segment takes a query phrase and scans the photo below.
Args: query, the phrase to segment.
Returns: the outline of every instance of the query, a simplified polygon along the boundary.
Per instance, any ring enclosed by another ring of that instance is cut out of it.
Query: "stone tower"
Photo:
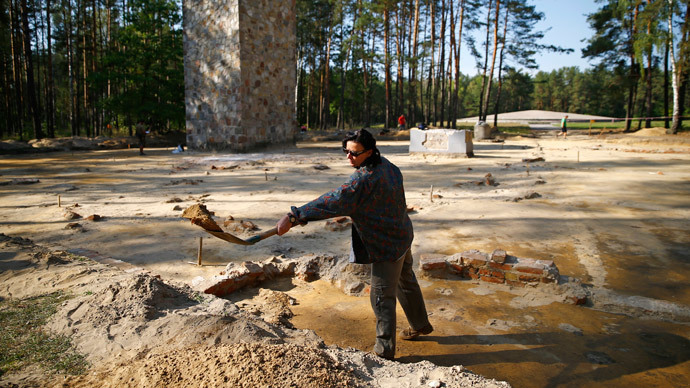
[[[184,65],[187,144],[190,149],[240,151],[293,141],[296,128],[295,114],[296,54],[296,19],[295,0],[183,0],[184,28]]]

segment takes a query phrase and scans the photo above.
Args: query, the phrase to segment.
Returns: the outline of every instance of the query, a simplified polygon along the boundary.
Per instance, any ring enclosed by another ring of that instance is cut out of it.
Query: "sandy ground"
[[[554,260],[562,275],[582,280],[591,297],[587,307],[554,303],[540,291],[454,280],[421,279],[435,332],[419,341],[398,341],[397,362],[388,362],[355,350],[371,351],[374,324],[367,297],[348,296],[328,282],[292,281],[263,286],[294,299],[289,320],[296,330],[262,320],[248,306],[274,306],[263,292],[250,290],[229,300],[197,296],[188,286],[194,278],[216,276],[228,262],[265,259],[279,254],[292,259],[316,253],[341,257],[349,250],[349,231],[329,231],[318,221],[245,248],[212,238],[180,216],[183,209],[200,201],[215,213],[220,225],[227,217],[254,222],[261,230],[232,232],[244,238],[271,228],[291,205],[300,205],[343,182],[351,172],[337,142],[303,142],[294,147],[246,155],[190,153],[171,154],[171,149],[151,149],[142,157],[134,150],[86,151],[7,156],[0,158],[0,216],[0,234],[29,239],[53,253],[35,254],[37,247],[7,240],[3,249],[0,297],[19,298],[65,287],[80,295],[66,306],[49,328],[72,335],[81,349],[100,365],[85,377],[68,381],[75,386],[87,386],[108,376],[114,384],[132,375],[131,386],[146,386],[145,381],[186,386],[212,363],[216,366],[207,384],[237,381],[238,369],[217,366],[229,358],[249,367],[259,359],[278,371],[273,375],[249,368],[252,385],[276,385],[257,376],[284,376],[283,381],[293,381],[267,346],[282,345],[288,355],[305,354],[332,373],[319,374],[295,363],[316,385],[335,386],[328,376],[340,376],[336,381],[367,386],[425,386],[436,379],[450,386],[501,386],[498,382],[480,379],[466,370],[520,387],[636,386],[690,386],[690,169],[690,138],[646,130],[635,135],[587,136],[572,130],[567,140],[554,138],[555,130],[536,137],[474,143],[475,159],[408,155],[406,141],[379,141],[381,153],[402,169],[415,232],[414,257],[424,253],[452,254],[474,248],[487,252],[499,247],[518,257]],[[124,262],[116,266],[71,259],[58,251],[91,250]],[[162,361],[189,366],[178,380],[156,380],[171,374]],[[475,185],[489,172],[496,179],[497,186]],[[199,240],[203,236],[203,266],[196,266]],[[70,220],[64,216],[70,210],[84,217]],[[52,254],[62,258],[63,264],[48,263]],[[113,295],[129,296],[118,305]],[[398,328],[407,327],[400,311]],[[126,364],[128,373],[114,373]],[[99,214],[99,222],[84,219]]]

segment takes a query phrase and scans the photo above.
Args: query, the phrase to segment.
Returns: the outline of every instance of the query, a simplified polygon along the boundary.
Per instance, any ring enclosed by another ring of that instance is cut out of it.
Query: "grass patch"
[[[31,364],[37,364],[50,371],[67,374],[76,375],[84,373],[89,368],[84,356],[76,352],[69,337],[58,335],[50,335],[41,328],[57,310],[57,306],[71,297],[59,292],[46,295],[19,300],[5,300],[0,303],[0,358],[0,376],[10,371],[18,370]]]
[[[500,124],[497,128],[499,132],[510,134],[519,135],[527,135],[531,134],[530,126],[516,124],[518,125],[507,126],[501,125]]]
[[[618,121],[614,122],[606,121],[598,121],[591,124],[591,129],[618,129],[623,130],[625,127],[625,121]],[[568,121],[568,129],[590,129],[590,122],[574,122]],[[663,128],[665,123],[664,121],[658,120],[654,120],[650,123],[652,128]],[[631,128],[633,131],[637,130],[639,124],[638,120],[633,120],[631,124]],[[645,122],[643,121],[641,129],[645,129]],[[559,129],[561,125],[558,125],[553,128]],[[684,122],[686,128],[687,126],[687,122]]]

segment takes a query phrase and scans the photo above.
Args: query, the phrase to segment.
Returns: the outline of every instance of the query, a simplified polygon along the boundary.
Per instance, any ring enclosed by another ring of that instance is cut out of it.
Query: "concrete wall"
[[[269,145],[292,142],[296,131],[294,96],[296,80],[296,33],[295,0],[284,1],[280,0],[183,0],[184,24],[184,50],[187,144],[190,149],[242,151]]]

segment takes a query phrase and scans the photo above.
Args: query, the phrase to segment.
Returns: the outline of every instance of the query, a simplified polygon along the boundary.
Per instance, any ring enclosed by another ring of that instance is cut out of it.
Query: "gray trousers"
[[[394,358],[396,346],[396,296],[399,301],[411,328],[417,330],[427,326],[429,322],[421,290],[412,268],[413,259],[409,249],[401,258],[394,262],[385,262],[373,263],[371,267],[371,285],[370,300],[376,319],[376,342],[373,350],[378,354],[388,358]]]

